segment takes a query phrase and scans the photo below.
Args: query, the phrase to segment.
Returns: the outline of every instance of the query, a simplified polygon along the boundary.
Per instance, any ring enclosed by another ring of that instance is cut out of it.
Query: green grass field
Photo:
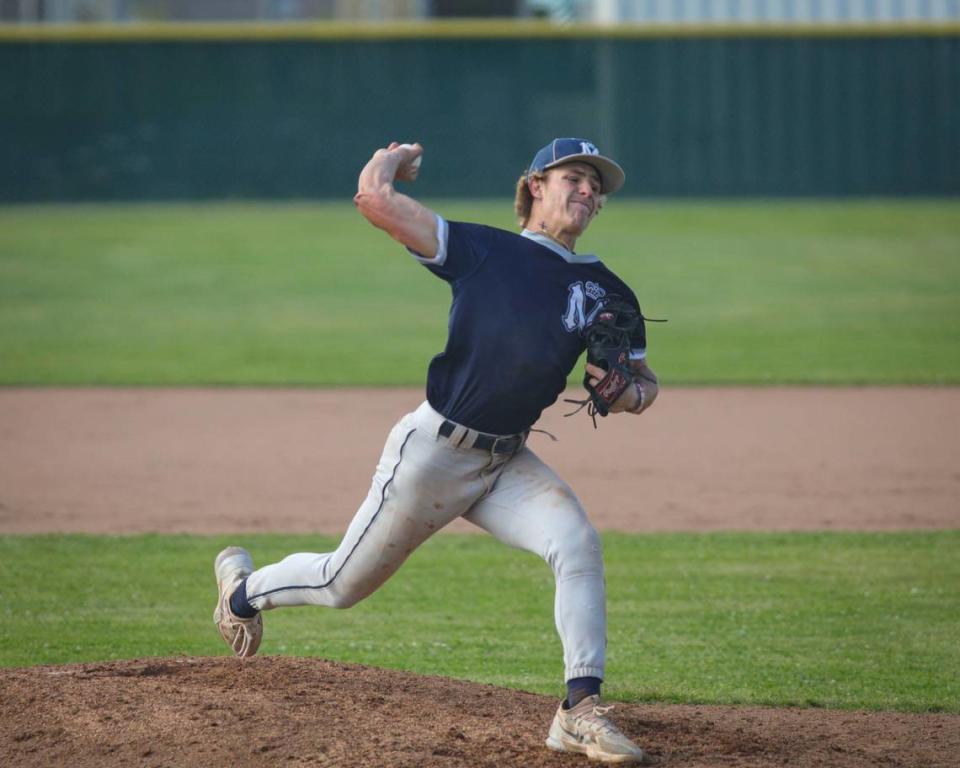
[[[261,204],[0,207],[0,384],[422,385],[428,359],[443,347],[449,290],[345,204]],[[648,315],[671,320],[649,328],[651,363],[665,383],[960,384],[960,201],[684,202],[613,201],[582,242],[634,286]],[[615,699],[676,702],[752,703],[960,712],[960,531],[879,534],[605,535],[610,600],[609,693]],[[379,593],[350,611],[294,610],[268,614],[265,652],[323,657],[446,675],[558,694],[560,648],[552,623],[553,576],[537,558],[506,549],[487,537],[441,536],[429,541]],[[214,594],[210,559],[228,539],[184,536],[0,536],[0,665],[13,666],[160,655],[225,653],[210,619]],[[241,536],[261,563],[304,549],[328,550],[331,538]],[[512,226],[508,201],[436,204],[446,217]]]
[[[0,384],[230,384],[363,385],[422,384],[427,361],[444,346],[449,290],[384,235],[366,224],[348,203],[0,207]],[[740,383],[960,383],[960,201],[648,202],[613,199],[581,243],[580,250],[597,252],[635,288],[649,317],[669,317],[669,324],[649,327],[651,363],[667,384]],[[512,227],[509,201],[435,203],[444,216]]]
[[[608,693],[616,699],[674,702],[741,703],[960,712],[960,531],[886,534],[741,534],[605,535],[610,627]],[[307,608],[267,613],[263,652],[315,656],[469,679],[557,695],[561,691],[561,654],[552,619],[553,577],[544,562],[482,536],[446,535],[429,540],[382,590],[349,611]],[[262,563],[305,548],[324,552],[336,543],[331,538],[265,535],[233,537],[152,536],[127,537],[31,536],[0,538],[0,665],[14,666],[161,655],[226,653],[210,618],[216,595],[211,563],[220,546],[242,540]]]

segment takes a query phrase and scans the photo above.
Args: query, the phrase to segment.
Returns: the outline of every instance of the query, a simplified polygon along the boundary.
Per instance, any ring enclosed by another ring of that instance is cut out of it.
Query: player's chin
[[[587,228],[591,222],[593,217],[592,212],[582,206],[574,205],[571,214],[571,228],[582,234]]]

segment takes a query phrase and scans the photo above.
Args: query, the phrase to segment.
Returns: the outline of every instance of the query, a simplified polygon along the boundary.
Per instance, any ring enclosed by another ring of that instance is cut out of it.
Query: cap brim
[[[575,162],[583,162],[596,168],[601,178],[601,193],[606,194],[616,193],[623,185],[625,180],[625,174],[623,170],[616,162],[602,155],[585,153],[581,154],[568,155],[554,162],[544,166],[544,170]]]

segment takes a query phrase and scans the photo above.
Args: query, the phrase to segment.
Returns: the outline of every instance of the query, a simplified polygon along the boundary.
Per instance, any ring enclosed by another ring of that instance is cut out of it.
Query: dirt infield
[[[364,494],[386,432],[399,415],[419,404],[421,391],[0,389],[0,533],[59,532],[341,532]],[[6,765],[27,766],[235,766],[586,766],[585,759],[551,753],[542,744],[556,701],[544,697],[458,681],[303,659],[264,657],[244,662],[226,658],[181,658],[0,670],[0,745]],[[568,420],[554,407],[539,424],[560,439],[534,434],[530,445],[574,486],[598,527],[631,531],[749,529],[761,530],[959,528],[960,390],[927,388],[819,389],[670,389],[648,415],[604,419],[596,432],[584,414]],[[960,757],[960,716],[745,707],[617,705],[620,726],[670,766],[953,767]]]
[[[0,389],[0,533],[49,532],[342,532],[363,498],[387,432],[397,418],[420,403],[421,390],[336,390]],[[563,404],[549,409],[539,425],[559,438],[533,433],[529,445],[573,485],[597,527],[624,531],[748,529],[766,530],[960,528],[960,429],[960,388],[667,389],[653,409],[640,417],[608,417],[594,430],[585,412],[565,419]],[[456,522],[449,530],[475,530],[467,523]]]

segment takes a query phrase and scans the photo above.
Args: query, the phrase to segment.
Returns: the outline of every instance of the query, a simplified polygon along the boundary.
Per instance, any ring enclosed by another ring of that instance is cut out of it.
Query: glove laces
[[[596,415],[599,412],[591,398],[587,398],[582,400],[564,398],[564,402],[571,403],[579,405],[576,409],[564,415],[566,417],[572,416],[580,412],[585,407],[587,408],[587,412],[592,420],[594,429],[597,429]]]

